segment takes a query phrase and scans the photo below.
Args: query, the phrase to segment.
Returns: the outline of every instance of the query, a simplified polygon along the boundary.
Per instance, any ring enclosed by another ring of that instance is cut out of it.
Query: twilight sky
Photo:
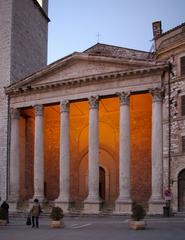
[[[76,51],[83,51],[88,48],[97,43],[98,39],[97,35],[100,34],[99,41],[101,43],[147,51],[150,51],[152,43],[152,22],[160,20],[162,21],[162,28],[164,32],[184,22],[185,22],[185,0],[64,0],[49,0],[49,17],[51,21],[49,25],[48,60],[48,64]]]

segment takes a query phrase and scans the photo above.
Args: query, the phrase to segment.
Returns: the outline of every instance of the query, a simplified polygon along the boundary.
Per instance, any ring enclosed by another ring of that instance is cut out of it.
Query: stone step
[[[82,212],[83,209],[70,209],[69,213],[65,214],[67,216],[72,216],[70,217],[77,216],[81,216],[85,215],[83,216],[89,215]],[[26,211],[18,211],[20,212],[9,213],[9,217],[12,218],[26,218],[28,216],[28,212]],[[113,208],[104,208],[106,209],[101,209],[100,213],[98,214],[94,214],[96,215],[103,216],[101,215],[106,216],[106,215],[109,216],[113,214]],[[45,211],[39,216],[42,218],[49,218],[50,216],[50,212],[45,212]],[[93,213],[92,215],[94,215]]]
[[[174,213],[174,216],[179,217],[185,217],[185,212],[178,212]]]

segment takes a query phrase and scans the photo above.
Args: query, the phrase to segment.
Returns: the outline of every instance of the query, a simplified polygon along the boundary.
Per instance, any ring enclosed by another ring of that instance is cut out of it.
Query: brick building
[[[154,52],[148,52],[103,44],[99,43],[82,52],[76,52],[46,66],[47,48],[47,1],[25,0],[24,6],[18,5],[22,2],[10,0],[1,2],[0,9],[7,11],[6,18],[0,18],[2,43],[0,47],[0,52],[5,58],[4,62],[0,63],[1,83],[1,128],[2,136],[0,144],[0,170],[1,175],[0,182],[2,198],[8,198],[12,211],[19,208],[24,209],[33,198],[37,198],[46,206],[53,204],[62,206],[65,211],[76,210],[87,213],[98,213],[105,208],[117,213],[129,213],[133,202],[142,202],[147,208],[149,213],[162,213],[164,204],[164,191],[170,188],[172,195],[171,204],[175,212],[185,210],[184,192],[185,184],[185,54],[185,27],[184,23],[166,32],[162,33],[161,22],[153,22]],[[30,24],[29,17],[37,19],[35,26]],[[9,28],[3,29],[5,19],[9,24]]]

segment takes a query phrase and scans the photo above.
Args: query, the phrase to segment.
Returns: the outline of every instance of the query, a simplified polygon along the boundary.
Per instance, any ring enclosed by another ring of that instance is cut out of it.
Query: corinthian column
[[[19,116],[20,118],[19,110],[17,109],[13,109],[12,107],[11,112],[11,133],[10,152],[10,189],[8,199],[11,205],[10,207],[13,212],[16,208],[17,202],[19,199],[19,155],[19,150],[20,146],[19,139]]]
[[[61,113],[60,118],[61,116],[60,125],[60,187],[59,185],[60,190],[58,199],[56,199],[55,203],[61,207],[62,207],[63,211],[67,212],[69,208],[69,200],[70,198],[69,193],[70,173],[70,166],[69,168],[70,162],[69,143],[69,100],[65,100],[61,102]]]
[[[88,196],[86,200],[84,202],[84,211],[90,213],[95,213],[99,212],[99,202],[100,204],[99,195],[99,132],[98,113],[99,105],[98,96],[91,96],[89,99],[89,145],[88,166]]]
[[[163,133],[162,122],[162,93],[160,89],[156,88],[157,89],[151,90],[152,98],[152,194],[150,199],[149,212],[152,213],[162,213],[163,209],[162,207],[163,205],[163,191],[162,193],[163,185],[163,162],[162,164],[163,156],[163,143],[162,138],[163,136],[162,131]]]
[[[34,198],[40,199],[39,200],[39,201],[43,201],[44,197],[44,160],[43,141],[43,106],[41,105],[36,105],[35,108],[35,127],[34,146]]]
[[[130,213],[131,209],[131,205],[130,188],[130,109],[129,105],[130,101],[130,94],[125,92],[123,92],[119,94],[120,102],[120,134],[119,155],[119,195],[117,200],[116,201],[116,212],[119,212]]]

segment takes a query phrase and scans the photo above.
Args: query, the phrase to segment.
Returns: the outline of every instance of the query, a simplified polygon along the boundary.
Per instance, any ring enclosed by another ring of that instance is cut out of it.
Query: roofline
[[[150,52],[142,50],[135,49],[122,47],[114,45],[107,44],[101,43],[97,43],[92,46],[83,51],[84,52],[88,51],[89,50],[95,46],[98,45],[102,45],[106,46],[115,47],[128,50],[133,50],[134,51],[146,53],[150,54]]]
[[[156,38],[155,39],[157,40],[164,36],[165,35],[166,35],[180,28],[185,26],[185,22],[183,22],[183,23],[175,27],[170,29],[167,31],[163,33],[159,36]]]

